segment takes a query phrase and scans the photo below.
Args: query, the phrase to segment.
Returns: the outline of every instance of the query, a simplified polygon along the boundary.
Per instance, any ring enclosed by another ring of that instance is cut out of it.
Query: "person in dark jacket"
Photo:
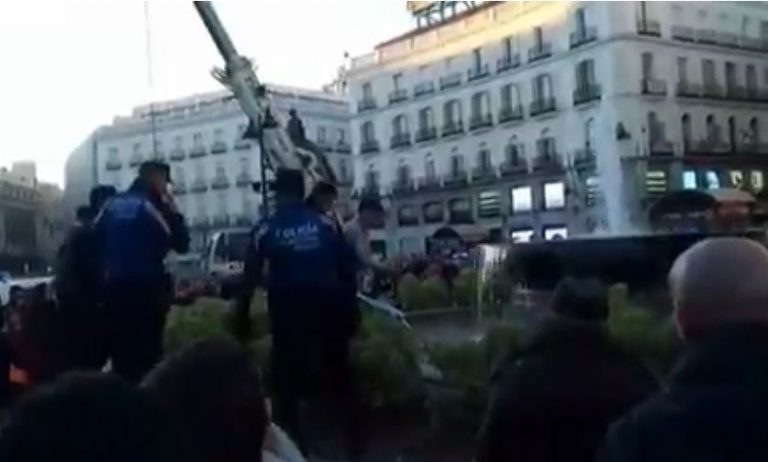
[[[759,461],[768,460],[768,251],[761,245],[749,240],[734,238],[718,238],[703,241],[690,248],[677,259],[670,273],[670,285],[678,331],[687,346],[667,379],[667,386],[662,392],[643,403],[612,426],[598,460],[602,462],[673,462],[686,461],[709,462]]]
[[[295,109],[289,109],[289,119],[287,123],[287,131],[292,141],[296,144],[301,145],[307,141],[305,133],[305,129],[302,120],[298,116]]]
[[[185,253],[189,246],[189,235],[183,218],[168,191],[169,171],[167,164],[150,160],[140,165],[138,177],[127,191],[111,199],[95,222],[95,232],[100,243],[106,315],[109,319],[108,346],[114,372],[131,382],[139,382],[161,357],[164,326],[170,300],[170,284],[164,261],[169,252]]]
[[[275,212],[254,228],[251,248],[245,264],[244,289],[238,304],[240,313],[246,313],[254,288],[259,285],[266,286],[272,340],[271,361],[273,389],[272,409],[275,421],[290,434],[306,453],[307,447],[304,433],[300,428],[300,405],[330,380],[339,381],[336,391],[343,394],[350,367],[348,322],[339,303],[341,260],[343,256],[342,237],[332,220],[306,204],[304,197],[304,182],[302,172],[297,170],[278,169],[273,185],[277,204]]]
[[[653,376],[640,362],[623,351],[608,335],[604,324],[608,314],[606,287],[598,281],[566,278],[557,286],[551,305],[554,316],[546,321],[521,354],[506,358],[493,374],[492,381],[493,389],[488,411],[481,429],[477,454],[477,462],[521,461],[582,462],[593,461],[608,426],[634,405],[647,397],[658,388]]]
[[[94,236],[93,221],[109,199],[117,193],[113,186],[100,185],[93,188],[90,193],[89,206],[78,208],[77,221],[60,247],[55,282],[55,289],[60,313],[59,317],[66,356],[66,369],[101,369],[105,363],[103,333],[105,328],[103,316],[102,303],[99,249]]]

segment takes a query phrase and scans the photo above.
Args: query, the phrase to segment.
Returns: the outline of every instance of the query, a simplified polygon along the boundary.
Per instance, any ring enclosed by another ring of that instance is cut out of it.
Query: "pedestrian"
[[[59,310],[58,323],[61,330],[61,338],[65,352],[65,369],[100,370],[106,362],[103,335],[106,327],[103,316],[99,250],[92,225],[94,219],[108,200],[116,194],[116,189],[111,186],[100,185],[93,188],[90,193],[89,205],[78,209],[77,220],[59,250],[54,286]]]
[[[668,275],[677,330],[685,345],[684,351],[667,379],[665,389],[629,413],[611,428],[599,460],[605,462],[675,461],[722,462],[768,460],[768,321],[768,252],[762,244],[745,239],[725,237],[708,239],[694,245],[678,257]]]
[[[159,407],[153,404],[146,394],[113,376],[93,373],[74,373],[62,377],[55,382],[32,392],[10,410],[0,431],[0,459],[4,462],[138,462],[174,462],[182,460],[177,457],[167,422]]]
[[[114,372],[136,384],[161,359],[165,321],[170,302],[171,283],[163,261],[169,252],[185,253],[189,246],[189,236],[184,220],[168,191],[169,171],[168,165],[154,160],[140,165],[138,177],[127,191],[117,195],[108,202],[97,219],[94,228],[100,245],[104,280],[105,314],[108,318],[107,347]]]
[[[244,294],[239,301],[239,313],[247,313],[251,294],[256,285],[266,286],[272,340],[271,361],[273,393],[272,406],[274,419],[299,445],[307,454],[306,435],[300,423],[300,406],[330,389],[337,395],[347,395],[352,378],[349,354],[349,321],[339,301],[341,268],[343,256],[343,244],[341,236],[330,220],[305,203],[303,174],[298,170],[278,169],[273,186],[276,198],[276,211],[254,228],[253,243],[245,269]]]
[[[608,314],[607,288],[597,280],[566,278],[556,287],[551,304],[552,317],[546,320],[521,353],[507,358],[497,367],[492,379],[492,395],[480,434],[477,456],[478,462],[514,461],[561,462],[592,462],[609,425],[635,404],[643,400],[658,388],[654,377],[639,361],[622,350],[608,335],[605,324]]]
[[[260,375],[257,367],[245,349],[232,342],[224,340],[203,340],[188,347],[161,362],[145,379],[143,387],[152,394],[168,413],[178,431],[177,438],[182,448],[183,460],[190,462],[257,462],[262,461],[305,462],[299,450],[278,426],[270,422]]]
[[[357,264],[357,268],[355,292],[364,288],[366,280],[372,280],[379,277],[387,277],[395,274],[393,268],[376,260],[371,247],[370,236],[370,231],[384,226],[386,216],[384,208],[379,199],[371,197],[365,197],[360,200],[358,206],[358,214],[354,219],[347,223],[344,229],[345,240],[354,253]]]

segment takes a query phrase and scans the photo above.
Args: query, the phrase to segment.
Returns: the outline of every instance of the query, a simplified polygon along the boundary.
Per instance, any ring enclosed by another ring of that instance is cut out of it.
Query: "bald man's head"
[[[753,241],[739,238],[714,238],[705,240],[691,247],[678,257],[670,272],[669,278],[671,293],[675,308],[675,316],[681,336],[686,339],[698,337],[727,323],[750,321],[768,323],[768,249]]]

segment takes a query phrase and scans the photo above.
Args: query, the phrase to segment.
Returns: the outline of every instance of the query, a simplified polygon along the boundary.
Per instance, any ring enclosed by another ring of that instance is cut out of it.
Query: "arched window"
[[[392,124],[392,131],[394,136],[401,136],[409,133],[408,122],[407,116],[404,114],[399,114],[393,119]]]
[[[411,169],[409,165],[405,163],[401,159],[401,162],[397,170],[397,181],[399,185],[405,185],[410,183],[411,179]]]
[[[373,123],[370,121],[365,121],[361,126],[361,138],[363,143],[375,141],[375,131]]]
[[[486,144],[487,143],[480,143],[477,154],[477,161],[476,168],[481,172],[488,172],[492,170],[492,166],[491,153]]]
[[[737,142],[736,133],[736,124],[735,117],[732,116],[728,118],[728,141],[731,152],[735,152]]]
[[[502,107],[507,108],[514,108],[520,105],[520,101],[519,88],[517,84],[512,83],[506,85],[502,87],[501,91],[501,95]]]
[[[552,89],[552,80],[550,74],[542,74],[535,77],[533,81],[533,101],[545,100],[551,98],[553,94]]]
[[[719,128],[716,123],[714,115],[711,114],[706,117],[706,129],[707,141],[711,143],[719,141],[720,137]]]
[[[436,178],[436,171],[435,162],[431,154],[427,154],[425,160],[425,174],[426,178],[431,179]]]
[[[483,118],[490,114],[490,103],[488,91],[476,92],[472,97],[472,118],[477,119]]]
[[[445,103],[444,108],[444,122],[446,126],[457,126],[461,124],[462,117],[461,110],[461,105],[458,99],[454,99]]]
[[[427,131],[434,127],[434,116],[433,111],[431,107],[424,107],[419,112],[419,131]]]
[[[595,143],[594,122],[594,118],[589,118],[585,124],[585,145],[586,149],[591,150],[595,149]]]
[[[647,121],[648,137],[651,145],[659,141],[662,141],[661,138],[662,133],[661,132],[659,123],[655,112],[649,112],[647,116]]]

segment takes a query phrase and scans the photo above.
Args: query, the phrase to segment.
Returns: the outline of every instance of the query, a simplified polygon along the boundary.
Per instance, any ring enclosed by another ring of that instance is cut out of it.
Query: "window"
[[[594,126],[594,118],[589,118],[585,124],[585,147],[588,149],[594,149],[596,145],[595,139]]]
[[[706,188],[711,190],[716,189],[720,189],[720,182],[719,177],[717,172],[711,170],[706,172],[705,176]]]
[[[479,73],[482,67],[482,57],[481,48],[477,48],[472,50],[472,61],[473,69]]]
[[[223,129],[219,128],[215,128],[213,133],[214,139],[215,142],[219,142],[223,141]]]
[[[194,146],[198,147],[202,146],[203,142],[203,136],[201,132],[197,132],[193,134],[193,142]]]
[[[744,186],[744,179],[743,172],[739,170],[731,170],[729,173],[731,187],[739,189]]]
[[[449,221],[452,223],[473,223],[472,204],[470,198],[455,198],[457,199],[452,199],[448,202],[449,214]]]
[[[204,179],[205,175],[205,167],[203,163],[202,162],[198,162],[195,164],[195,168],[197,179],[201,180]]]
[[[340,145],[341,144],[345,143],[346,139],[346,131],[343,129],[338,129],[337,132],[337,141]]]
[[[763,172],[755,170],[752,170],[750,174],[750,181],[753,191],[758,192],[762,191],[764,187],[764,183]]]
[[[749,131],[750,141],[757,143],[760,141],[760,135],[759,122],[757,117],[750,118],[749,127]]]
[[[364,82],[362,86],[362,91],[363,99],[366,100],[373,99],[373,94],[372,87],[370,82]]]
[[[508,84],[503,86],[501,90],[501,96],[502,106],[510,108],[516,107],[520,104],[519,87],[515,84]]]
[[[511,240],[515,243],[525,243],[529,242],[534,238],[535,232],[531,229],[520,229],[516,230],[512,230],[510,233]]]
[[[361,126],[361,136],[363,143],[367,143],[375,141],[375,135],[374,126],[371,121],[365,121]]]
[[[575,75],[577,88],[586,86],[594,83],[595,79],[594,60],[588,59],[579,62],[576,67],[576,71]]]
[[[402,163],[398,166],[397,173],[397,182],[402,185],[410,183],[411,179],[411,168],[406,164]]]
[[[250,162],[250,158],[246,157],[241,157],[240,160],[240,167],[241,173],[246,174],[250,174],[251,169]]]
[[[444,210],[443,203],[438,201],[431,202],[424,203],[423,209],[424,219],[426,223],[438,223],[443,222],[444,218]]]
[[[658,120],[657,115],[653,112],[649,112],[647,116],[648,135],[651,145],[658,142],[665,140],[663,131],[664,132],[662,124]]]
[[[425,176],[429,179],[434,179],[436,176],[436,171],[434,159],[429,155],[428,155],[425,161]]]
[[[419,112],[419,126],[420,130],[427,130],[434,127],[434,117],[432,109],[429,107],[424,107]]]
[[[697,181],[697,175],[695,171],[691,170],[687,170],[683,172],[683,189],[697,189],[698,186]]]
[[[492,169],[491,154],[490,150],[486,149],[488,148],[483,145],[481,145],[477,155],[477,167],[482,171],[488,171]]]
[[[727,88],[733,88],[736,84],[737,80],[735,63],[730,62],[725,62],[725,83]]]
[[[688,58],[684,57],[677,57],[677,64],[678,82],[688,82]]]
[[[397,73],[392,76],[393,84],[393,88],[394,90],[398,90],[401,86],[402,80],[402,73]]]
[[[544,184],[544,201],[545,209],[550,209],[563,208],[565,205],[565,188],[563,182],[552,182]]]
[[[444,121],[446,125],[458,125],[462,119],[460,102],[455,99],[447,102],[444,107]]]
[[[527,212],[532,210],[532,188],[529,186],[520,186],[516,187],[513,187],[511,191],[512,207],[512,212],[514,213]]]
[[[542,74],[535,77],[533,81],[533,100],[536,101],[544,100],[552,97],[552,85],[551,78],[549,74]]]
[[[464,170],[464,157],[458,154],[454,154],[451,158],[451,173],[455,176],[461,174]]]
[[[642,68],[642,74],[643,78],[648,79],[653,78],[654,76],[653,61],[653,57],[652,53],[648,52],[644,52],[641,56]]]
[[[326,141],[326,131],[325,127],[318,127],[317,130],[317,141],[321,143]]]
[[[177,149],[182,149],[183,145],[183,140],[181,136],[178,135],[174,137],[174,147]]]
[[[117,147],[110,147],[108,151],[108,160],[111,162],[115,162],[119,161],[119,151]]]
[[[682,116],[681,121],[682,134],[683,146],[684,152],[686,152],[690,149],[692,138],[690,117],[687,113]]]
[[[543,48],[544,41],[543,36],[543,30],[541,26],[534,27],[533,34],[534,48],[538,50],[539,50]]]
[[[403,114],[399,114],[393,119],[392,124],[392,130],[394,136],[403,136],[409,133],[407,117]]]
[[[567,227],[562,226],[553,226],[549,227],[544,227],[544,240],[560,240],[567,239],[568,235]]]
[[[487,91],[484,91],[473,94],[471,102],[472,104],[472,118],[479,118],[489,114],[489,109],[490,104],[489,99],[489,95]]]
[[[502,39],[502,55],[505,59],[509,61],[514,53],[514,41],[513,43],[514,37],[510,36]]]
[[[483,218],[494,218],[500,216],[501,212],[500,194],[498,190],[491,190],[487,191],[483,191],[478,194],[477,201],[477,207],[478,217]]]
[[[706,130],[707,140],[710,142],[716,142],[720,140],[720,134],[719,127],[715,120],[714,115],[711,114],[706,117]]]
[[[228,207],[227,195],[225,191],[219,191],[217,194],[217,211],[219,216],[224,217],[229,216]]]
[[[410,205],[404,205],[399,208],[397,213],[398,219],[398,224],[402,226],[410,226],[419,224],[418,210],[416,206]]]
[[[716,85],[716,81],[715,66],[714,61],[706,59],[702,61],[702,73],[703,83],[705,86],[709,86]]]
[[[226,177],[226,170],[223,162],[219,160],[216,164],[215,169],[215,173],[217,178],[221,178]]]

